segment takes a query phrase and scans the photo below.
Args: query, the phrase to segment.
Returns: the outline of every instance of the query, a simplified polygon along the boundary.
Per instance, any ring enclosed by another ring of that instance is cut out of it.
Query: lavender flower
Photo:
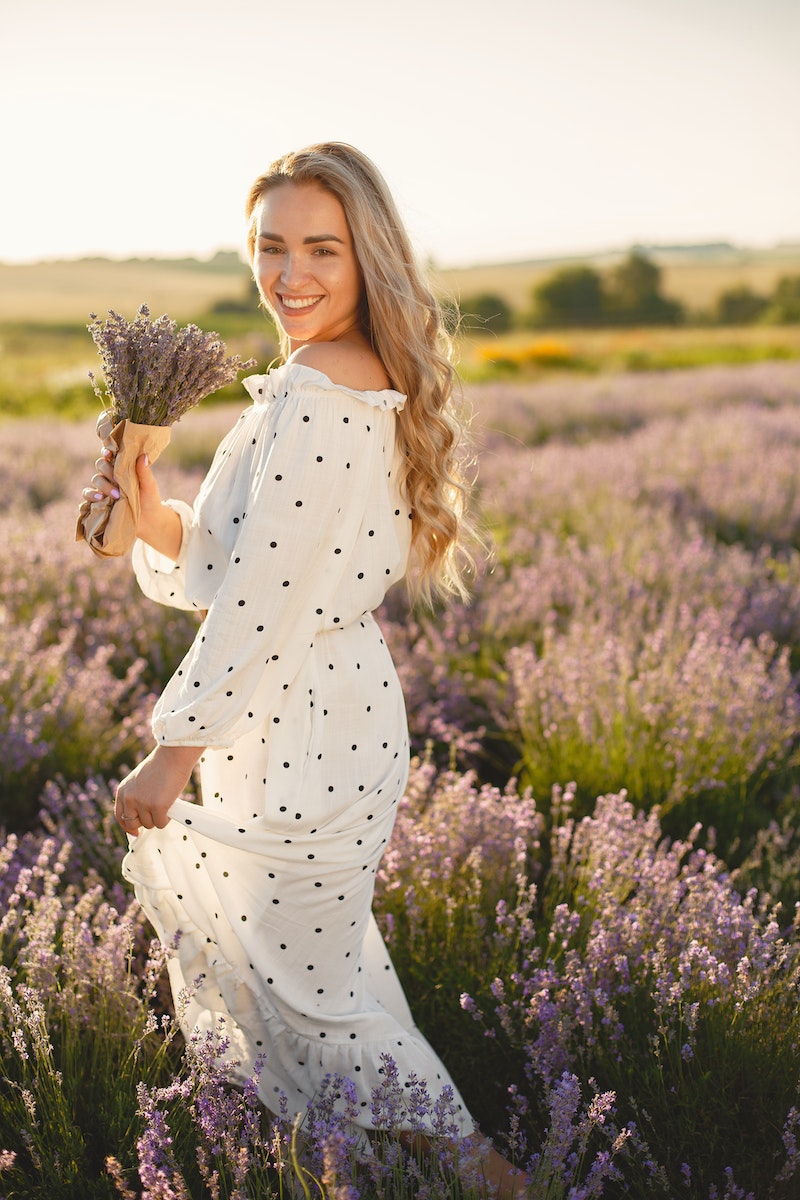
[[[115,425],[125,418],[138,424],[170,426],[204,398],[234,380],[240,371],[255,365],[254,359],[243,362],[239,356],[226,357],[226,348],[216,333],[205,333],[192,323],[181,330],[166,314],[151,321],[148,307],[143,303],[132,323],[111,309],[107,319],[101,322],[94,313],[88,329],[99,351],[103,369],[105,390],[100,387],[92,372],[90,378],[96,395],[110,411]]]

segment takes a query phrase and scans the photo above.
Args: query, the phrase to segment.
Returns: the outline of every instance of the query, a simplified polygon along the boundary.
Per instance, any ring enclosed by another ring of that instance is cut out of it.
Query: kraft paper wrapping
[[[97,433],[104,446],[112,450],[114,479],[121,495],[118,500],[108,497],[96,502],[85,500],[81,503],[76,530],[76,541],[86,541],[94,554],[100,557],[118,557],[128,552],[134,543],[140,514],[139,489],[135,461],[146,452],[152,465],[170,441],[170,427],[143,425],[124,419],[112,428],[111,415],[107,411],[102,413],[97,422]]]

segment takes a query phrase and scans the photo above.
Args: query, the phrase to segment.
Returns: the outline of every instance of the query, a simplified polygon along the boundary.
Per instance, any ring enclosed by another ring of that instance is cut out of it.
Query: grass
[[[662,371],[720,364],[738,364],[800,358],[800,326],[770,327],[758,326],[734,329],[708,328],[555,331],[542,334],[519,332],[491,337],[472,335],[461,338],[457,347],[460,373],[467,383],[511,379],[531,380],[579,374],[612,374],[628,371]],[[0,417],[53,416],[79,420],[97,411],[97,402],[88,381],[88,370],[97,370],[97,356],[83,320],[65,320],[45,322],[0,322]],[[279,351],[272,327],[260,313],[191,313],[185,318],[219,333],[232,352],[257,359],[263,371]],[[242,393],[238,382],[218,393],[215,401],[238,400]]]
[[[462,338],[459,345],[462,375],[472,381],[519,377],[531,379],[566,371],[591,374],[630,371],[661,371],[719,364],[738,365],[751,362],[800,358],[800,326],[750,326],[737,328],[691,327],[671,329],[632,328],[626,329],[549,331],[545,334],[522,331],[490,337],[473,336]]]
[[[155,315],[165,310],[175,319],[182,321],[208,309],[214,302],[245,294],[248,276],[244,263],[232,262],[224,269],[192,260],[182,263],[165,260],[120,262],[108,259],[85,259],[20,265],[0,263],[0,322],[32,323],[83,322],[91,311],[102,315],[109,307],[132,317],[142,302],[147,303]]]

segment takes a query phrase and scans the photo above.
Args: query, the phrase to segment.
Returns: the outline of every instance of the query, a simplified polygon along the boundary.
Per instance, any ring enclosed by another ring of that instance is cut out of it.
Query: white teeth
[[[283,297],[282,302],[285,308],[299,309],[309,307],[318,301],[321,297],[303,298],[295,298]]]

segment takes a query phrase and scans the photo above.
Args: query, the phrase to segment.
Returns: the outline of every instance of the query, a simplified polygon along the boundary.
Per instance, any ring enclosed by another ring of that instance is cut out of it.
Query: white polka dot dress
[[[182,519],[184,536],[177,565],[137,541],[132,559],[144,594],[164,604],[208,611],[195,640],[155,707],[152,730],[160,744],[207,746],[201,760],[202,806],[177,800],[165,830],[144,830],[131,844],[122,869],[163,942],[181,932],[169,975],[185,1032],[215,1028],[221,1017],[242,1078],[262,1054],[261,1097],[274,1111],[283,1092],[292,1112],[303,1112],[327,1073],[341,1073],[356,1083],[364,1128],[371,1128],[371,1091],[382,1083],[381,1054],[392,1055],[404,1080],[413,1073],[426,1080],[433,1096],[453,1086],[460,1130],[466,1136],[475,1126],[441,1061],[415,1026],[371,911],[376,870],[389,838],[408,772],[408,732],[403,698],[392,662],[372,612],[405,570],[412,532],[409,509],[399,489],[395,423],[405,398],[395,391],[359,392],[339,386],[311,367],[289,363],[263,376],[250,376],[244,383],[254,402],[221,443],[194,507],[170,501]]]

